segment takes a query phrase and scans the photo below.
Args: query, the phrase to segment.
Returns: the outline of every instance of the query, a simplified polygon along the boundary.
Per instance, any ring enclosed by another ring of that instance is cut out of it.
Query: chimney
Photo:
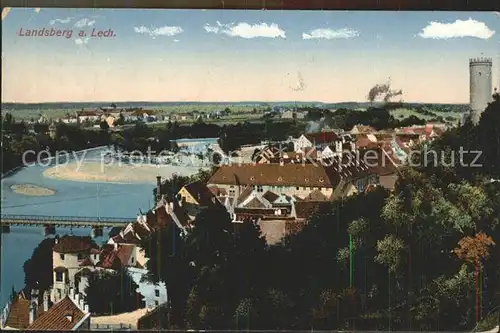
[[[57,234],[54,239],[54,243],[57,244],[58,244],[59,238],[59,237]]]
[[[74,288],[70,288],[69,292],[71,300],[72,299],[74,299],[75,293],[75,292]]]
[[[36,310],[37,308],[35,303],[33,302],[32,302],[29,309],[29,324],[31,325],[33,323],[36,318]]]
[[[157,176],[157,181],[156,198],[156,203],[160,202],[162,196],[161,189],[161,176]]]
[[[31,294],[31,302],[35,304],[37,307],[38,305],[38,290],[36,289],[32,289]]]
[[[44,312],[47,312],[49,308],[49,303],[48,305],[49,300],[49,296],[48,291],[46,291],[44,292],[43,301],[43,306]]]
[[[114,247],[115,252],[117,249],[118,251],[118,243],[114,242],[116,243],[113,243]]]
[[[89,311],[89,305],[88,304],[84,304],[84,308],[83,311],[84,313],[88,313]]]
[[[80,296],[79,294],[75,294],[73,300],[77,305],[79,302]]]

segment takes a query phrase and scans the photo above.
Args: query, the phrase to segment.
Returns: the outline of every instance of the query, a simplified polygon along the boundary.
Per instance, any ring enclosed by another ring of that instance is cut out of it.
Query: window
[[[131,257],[131,263],[134,264],[134,257]]]
[[[305,187],[303,187],[304,192],[306,190],[308,189]]]
[[[299,190],[299,187],[296,187],[296,190]]]
[[[155,301],[155,306],[158,306],[159,304],[159,302],[157,301]]]
[[[263,187],[259,185],[258,187],[257,185],[257,192],[263,192]]]
[[[78,261],[82,260],[83,257],[82,254],[78,254],[77,257],[77,259]]]
[[[155,289],[155,296],[158,297],[160,296],[160,293],[158,289]]]
[[[56,272],[56,281],[59,282],[63,282],[63,273],[61,272]]]
[[[60,254],[60,258],[61,260],[65,260],[65,255],[64,254]]]
[[[322,191],[322,187],[319,187],[318,190],[321,191]]]

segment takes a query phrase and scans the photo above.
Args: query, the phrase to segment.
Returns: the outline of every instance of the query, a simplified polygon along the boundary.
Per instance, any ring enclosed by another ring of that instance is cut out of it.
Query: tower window
[[[481,76],[483,74],[480,72],[478,72],[479,76]]]

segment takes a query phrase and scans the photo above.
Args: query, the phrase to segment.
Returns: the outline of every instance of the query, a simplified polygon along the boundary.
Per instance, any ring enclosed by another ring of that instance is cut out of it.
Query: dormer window
[[[254,175],[253,177],[252,175],[250,178],[251,181],[254,181],[255,179]]]
[[[309,182],[309,178],[305,178],[305,182]]]
[[[320,177],[319,180],[319,182],[323,183],[324,182],[324,178],[322,177]]]
[[[280,177],[282,176],[278,177],[278,181],[282,182],[280,181],[282,181],[282,177]]]

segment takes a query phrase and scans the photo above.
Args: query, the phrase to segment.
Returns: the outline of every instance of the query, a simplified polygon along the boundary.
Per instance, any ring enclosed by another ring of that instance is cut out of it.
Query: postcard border
[[[63,8],[155,8],[178,9],[245,9],[290,10],[442,10],[465,11],[500,11],[498,3],[495,7],[495,0],[369,0],[171,0],[167,1],[157,0],[65,0],[2,0],[2,7]]]

